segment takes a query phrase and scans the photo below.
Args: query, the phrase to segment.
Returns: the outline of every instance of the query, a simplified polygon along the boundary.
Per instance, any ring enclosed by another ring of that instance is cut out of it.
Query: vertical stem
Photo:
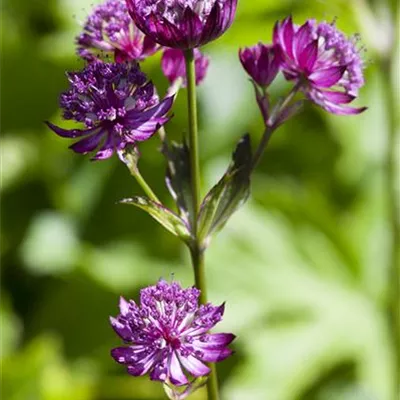
[[[196,234],[197,232],[197,215],[199,210],[200,198],[200,173],[199,160],[198,137],[197,105],[196,96],[196,83],[195,68],[194,53],[193,48],[185,51],[186,70],[187,82],[188,115],[189,121],[189,142],[191,166],[191,179],[193,202],[193,207],[196,218],[194,218],[194,224],[193,229]]]
[[[204,251],[199,249],[191,249],[191,254],[192,264],[194,268],[195,282],[196,287],[201,290],[200,301],[204,305],[207,301],[207,295],[205,278],[204,259]],[[215,364],[211,363],[209,367],[211,371],[207,381],[207,386],[208,400],[219,400],[218,380],[216,366]]]
[[[398,179],[396,170],[397,162],[397,151],[399,150],[397,144],[397,118],[395,86],[392,81],[393,73],[392,69],[393,65],[392,60],[388,59],[382,62],[382,68],[385,74],[384,81],[386,85],[384,89],[386,97],[386,108],[388,115],[388,135],[386,167],[386,179],[388,196],[389,216],[391,227],[391,246],[389,278],[388,314],[388,318],[392,336],[394,357],[395,375],[394,399],[397,399],[398,393],[400,386],[400,253],[399,249],[400,243],[400,209],[397,188]]]
[[[391,49],[385,54],[381,55],[381,68],[383,72],[383,85],[384,101],[386,106],[388,126],[388,132],[386,166],[386,180],[388,200],[389,215],[388,215],[391,227],[391,246],[389,262],[388,292],[387,313],[392,340],[394,364],[394,373],[393,400],[398,400],[398,396],[400,389],[400,204],[398,188],[399,177],[397,173],[398,159],[398,144],[399,114],[397,93],[398,83],[393,80],[399,79],[396,67],[396,56],[399,50],[397,44],[400,37],[400,6],[397,1],[393,2],[387,1],[386,6],[391,9],[393,18],[391,20],[392,26]]]
[[[188,108],[189,130],[189,142],[191,166],[191,182],[194,214],[192,230],[196,236],[196,244],[190,249],[191,257],[194,273],[195,285],[201,292],[200,302],[203,304],[207,302],[207,295],[204,262],[204,250],[202,250],[197,237],[197,219],[200,203],[200,171],[199,162],[197,108],[196,99],[196,84],[195,67],[194,52],[192,48],[184,52],[186,65],[187,88]],[[211,371],[207,383],[208,400],[219,400],[217,372],[214,364],[209,365]]]

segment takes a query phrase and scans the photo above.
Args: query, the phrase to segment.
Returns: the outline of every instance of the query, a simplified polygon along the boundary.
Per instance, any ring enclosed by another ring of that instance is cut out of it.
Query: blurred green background
[[[292,13],[297,24],[310,17],[330,20],[338,16],[337,25],[348,34],[359,32],[366,47],[366,84],[356,105],[367,105],[370,110],[357,117],[337,117],[310,106],[276,133],[253,179],[252,198],[213,241],[206,257],[210,299],[215,303],[227,301],[226,315],[218,330],[236,333],[235,356],[218,365],[224,400],[391,400],[394,379],[391,337],[387,327],[385,308],[389,284],[388,271],[391,236],[387,199],[386,163],[388,138],[387,109],[384,95],[389,77],[382,71],[379,57],[388,49],[388,16],[379,6],[372,12],[363,0],[240,0],[236,21],[224,36],[204,49],[212,58],[209,74],[199,93],[204,193],[219,177],[228,164],[233,147],[243,133],[250,132],[254,143],[261,137],[262,125],[249,82],[237,59],[238,47],[270,40],[274,22]],[[117,314],[118,295],[136,298],[141,287],[172,276],[186,285],[193,284],[187,250],[141,210],[116,204],[117,200],[142,192],[116,158],[96,163],[67,149],[69,142],[56,136],[43,125],[45,119],[61,124],[57,95],[68,86],[64,71],[82,66],[75,53],[74,39],[94,0],[4,0],[2,16],[1,108],[2,194],[1,254],[2,258],[1,306],[2,318],[2,394],[6,400],[163,400],[162,386],[145,378],[132,378],[108,356],[111,348],[121,344],[108,323],[108,316]],[[157,137],[142,145],[141,170],[160,197],[172,206],[163,182],[165,163],[158,151]],[[185,94],[182,90],[167,129],[170,137],[178,140],[186,129]],[[143,66],[162,94],[168,86],[159,70],[159,54]],[[280,79],[273,88],[274,95],[283,94],[288,86]],[[200,392],[193,399],[204,399],[205,392]]]

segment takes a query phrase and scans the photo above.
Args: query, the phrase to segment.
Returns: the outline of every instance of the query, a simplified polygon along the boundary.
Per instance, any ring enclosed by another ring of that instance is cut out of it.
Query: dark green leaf
[[[178,208],[181,218],[190,225],[192,224],[194,216],[192,196],[191,187],[190,183],[191,179],[190,154],[189,149],[186,143],[179,144],[173,142],[171,146],[163,148],[163,152],[167,159],[168,165],[166,176],[166,184]]]
[[[130,204],[135,206],[145,211],[157,221],[166,229],[186,242],[190,242],[191,238],[191,234],[185,221],[183,221],[180,217],[170,210],[164,206],[153,201],[145,197],[135,196],[135,197],[122,200],[121,203],[126,204]]]
[[[247,133],[239,142],[235,150],[232,161],[226,172],[219,182],[209,191],[202,203],[200,210],[198,222],[199,236],[202,241],[206,240],[213,233],[221,230],[231,216],[247,199],[250,193],[250,177],[252,161],[250,138]]]

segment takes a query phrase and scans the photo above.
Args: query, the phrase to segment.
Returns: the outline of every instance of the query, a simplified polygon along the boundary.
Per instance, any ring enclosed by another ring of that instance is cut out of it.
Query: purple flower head
[[[281,60],[281,54],[280,47],[276,45],[265,45],[260,43],[253,47],[244,49],[239,51],[239,58],[245,70],[257,84],[263,87],[268,87],[275,78],[280,68]]]
[[[60,104],[64,112],[64,119],[73,120],[85,124],[85,129],[63,129],[47,121],[47,125],[59,136],[70,138],[78,138],[81,139],[70,147],[76,152],[85,154],[97,150],[94,159],[102,159],[109,158],[116,151],[124,149],[126,145],[146,140],[152,136],[169,119],[166,115],[173,103],[173,98],[169,97],[160,102],[153,85],[140,70],[137,64],[125,63],[105,63],[99,61],[88,64],[82,71],[67,74],[70,84],[70,88],[60,96]]]
[[[151,379],[171,383],[177,386],[189,384],[188,374],[196,378],[210,374],[210,368],[203,363],[208,362],[217,362],[223,360],[233,353],[227,346],[236,337],[232,334],[222,333],[211,334],[207,332],[221,320],[224,312],[224,304],[217,306],[209,304],[198,306],[200,291],[195,288],[182,289],[178,282],[169,283],[161,279],[155,286],[151,286],[141,290],[139,306],[132,300],[120,299],[120,313],[116,318],[110,317],[111,325],[119,336],[130,345],[122,347],[114,348],[111,352],[112,357],[119,363],[126,365],[128,373],[135,376],[141,376],[149,373]]]
[[[186,49],[198,47],[207,43],[219,37],[229,28],[233,21],[236,10],[237,0],[127,0],[128,9],[136,25],[146,34],[156,42],[164,46],[173,48]]]
[[[186,79],[186,71],[185,60],[184,55],[182,50],[176,49],[165,49],[163,53],[161,64],[162,70],[164,74],[172,85],[178,78],[182,79],[183,87],[186,87],[187,82]],[[209,58],[203,54],[198,49],[194,49],[195,64],[196,80],[196,85],[199,85],[204,79],[206,75],[209,63]]]
[[[155,42],[141,32],[135,25],[129,15],[125,0],[107,0],[102,4],[96,6],[88,17],[84,25],[82,33],[77,37],[76,41],[78,45],[78,54],[83,58],[90,61],[96,60],[99,52],[113,53],[117,62],[121,62],[131,60],[136,60],[140,61],[153,54],[160,48]]]
[[[357,114],[365,110],[365,108],[352,108],[344,106],[356,98],[359,90],[364,85],[363,70],[363,63],[355,38],[348,38],[332,24],[324,22],[318,24],[313,20],[309,20],[301,26],[293,24],[291,17],[275,24],[274,33],[274,44],[281,46],[283,56],[282,69],[287,80],[295,80],[301,87],[308,98],[329,112],[336,114]]]

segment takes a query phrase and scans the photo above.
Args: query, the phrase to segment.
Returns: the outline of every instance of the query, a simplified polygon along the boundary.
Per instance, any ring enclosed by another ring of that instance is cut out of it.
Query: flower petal
[[[120,312],[122,316],[126,316],[129,312],[130,308],[129,306],[129,302],[125,300],[125,298],[121,296],[120,295],[119,306]]]
[[[93,134],[90,136],[86,137],[70,146],[68,147],[77,153],[86,154],[90,152],[91,152],[97,148],[106,133],[103,129],[100,132]]]
[[[111,157],[114,152],[116,147],[116,143],[114,142],[118,141],[118,136],[108,135],[107,139],[106,140],[100,149],[95,155],[92,159],[93,160],[101,160],[106,159]]]
[[[202,355],[198,357],[203,361],[206,362],[218,362],[223,360],[230,356],[233,352],[231,349],[224,347],[226,348],[205,349],[201,349]]]
[[[299,57],[298,57],[303,51],[308,44],[313,41],[312,32],[311,27],[312,29],[312,25],[311,21],[308,21],[302,25],[298,30],[295,35],[294,41],[295,41],[295,49],[296,58],[299,59]]]
[[[191,374],[195,377],[204,376],[210,373],[210,368],[205,365],[200,361],[196,358],[194,356],[190,355],[186,357],[179,355],[179,359],[184,368]]]
[[[347,104],[354,100],[355,96],[349,94],[344,92],[332,91],[320,91],[320,92],[323,96],[325,98],[330,102],[332,102],[338,104]]]
[[[321,69],[314,72],[308,77],[310,81],[317,86],[322,87],[330,87],[337,83],[340,80],[346,69],[346,66],[336,66],[332,67]]]
[[[184,374],[182,370],[182,368],[176,353],[177,352],[173,351],[169,363],[168,369],[169,377],[170,381],[175,385],[179,386],[184,385],[188,383],[188,379],[187,378]]]
[[[140,353],[145,354],[145,350],[146,350],[144,346],[135,346],[130,347],[121,347],[115,348],[111,350],[111,355],[114,359],[117,362],[121,364],[133,364],[137,362],[138,358],[142,357],[141,356]]]
[[[117,318],[111,317],[109,318],[111,325],[116,333],[125,341],[130,341],[132,338],[132,333],[131,329],[127,324],[120,322]]]
[[[221,13],[220,4],[219,6],[218,1],[216,1],[213,6],[208,16],[205,24],[203,30],[201,40],[202,43],[206,43],[218,37],[218,35],[223,33],[221,24],[222,22],[221,20],[223,16]]]
[[[200,339],[193,342],[193,346],[198,347],[205,348],[209,349],[218,348],[229,345],[235,338],[236,336],[232,334],[222,333],[216,333],[214,334],[207,334],[200,338]]]
[[[127,368],[128,373],[134,376],[141,376],[146,374],[152,367],[156,362],[156,353],[152,352],[144,358],[135,364],[131,365],[128,365]]]
[[[46,125],[58,135],[62,137],[71,138],[81,137],[95,132],[95,131],[101,129],[98,127],[87,129],[64,129],[57,126],[48,121],[45,121]]]
[[[187,47],[190,48],[197,46],[201,43],[200,42],[203,30],[203,25],[198,15],[188,6],[185,9],[182,20],[182,22],[179,27],[181,31],[181,33],[185,38],[187,42]]]
[[[294,28],[294,27],[291,15],[282,22],[282,28],[281,37],[285,47],[285,49],[289,57],[292,59],[294,58],[293,51]]]
[[[314,66],[317,59],[318,53],[318,40],[314,40],[306,46],[300,54],[298,60],[300,67],[301,68],[308,72],[311,72]]]

